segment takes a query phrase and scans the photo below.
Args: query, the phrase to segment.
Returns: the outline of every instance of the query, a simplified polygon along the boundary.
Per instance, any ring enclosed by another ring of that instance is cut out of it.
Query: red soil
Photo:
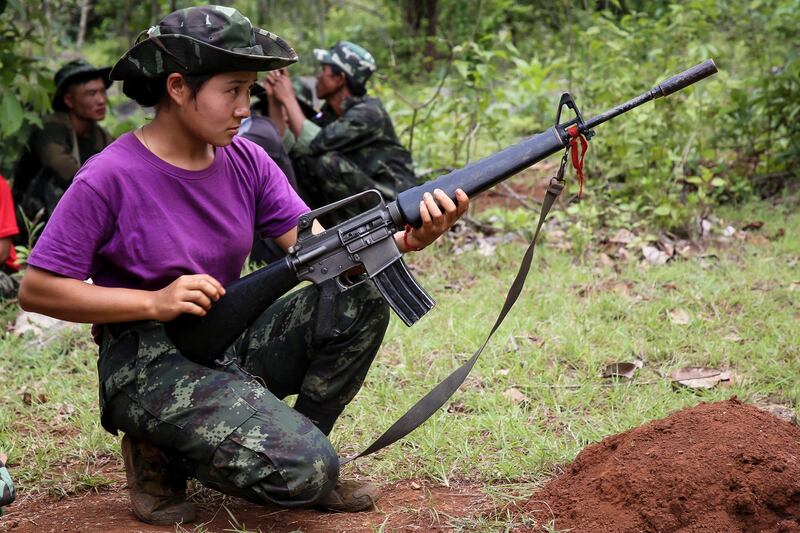
[[[211,501],[201,504],[197,523],[185,525],[177,531],[203,531],[214,532],[246,530],[280,533],[302,531],[321,533],[388,531],[451,531],[450,520],[460,517],[465,519],[486,513],[493,508],[492,503],[482,490],[482,486],[431,487],[422,482],[407,481],[383,486],[384,496],[378,503],[378,508],[369,512],[346,514],[325,513],[312,510],[292,510],[275,507],[259,506],[234,498],[223,498],[215,493]],[[138,532],[176,532],[176,526],[165,527],[151,526],[140,522],[132,513],[127,493],[121,481],[113,490],[98,493],[90,492],[57,500],[44,496],[23,498],[6,508],[7,513],[0,521],[0,531],[18,533],[98,532],[107,533]],[[239,524],[233,522],[231,514]]]
[[[727,401],[701,405],[677,412],[668,417],[605,439],[582,450],[566,471],[547,485],[525,505],[525,511],[534,513],[541,524],[552,521],[557,531],[617,533],[671,533],[800,533],[800,428],[754,407],[742,404],[734,398]]]
[[[566,471],[525,502],[500,510],[479,485],[436,487],[412,480],[383,485],[384,496],[375,511],[352,514],[336,514],[258,506],[209,491],[200,499],[202,531],[234,531],[233,514],[242,529],[280,532],[443,531],[453,530],[455,522],[465,525],[477,517],[503,517],[515,531],[594,533],[800,533],[800,427],[733,399],[679,411],[668,417],[607,438],[584,449]],[[131,531],[175,531],[174,527],[162,528],[144,525],[132,515],[119,464],[117,472],[108,476],[118,481],[99,493],[91,492],[56,500],[44,495],[35,496],[21,495],[0,522],[0,532]],[[185,526],[190,532],[196,524]]]

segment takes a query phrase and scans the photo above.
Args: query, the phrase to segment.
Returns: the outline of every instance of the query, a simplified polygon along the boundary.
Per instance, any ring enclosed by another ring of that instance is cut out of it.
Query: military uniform
[[[295,506],[308,505],[335,486],[339,468],[337,455],[326,437],[334,420],[359,390],[383,338],[389,318],[387,306],[371,281],[342,294],[337,300],[334,327],[321,335],[313,331],[318,301],[315,287],[299,290],[273,304],[228,351],[223,361],[211,369],[185,359],[165,335],[163,324],[155,322],[104,326],[98,367],[101,387],[101,409],[104,428],[147,439],[166,453],[178,474],[199,479],[206,486],[256,502]],[[293,408],[280,400],[297,393],[306,399]]]
[[[27,228],[22,218],[21,212],[31,221],[41,213],[40,221],[47,222],[60,199],[71,183],[75,174],[85,161],[101,151],[113,141],[111,135],[95,122],[86,133],[78,136],[69,118],[69,110],[64,101],[64,95],[74,83],[89,79],[102,79],[107,89],[111,83],[109,77],[110,67],[97,68],[83,59],[76,59],[65,64],[55,73],[54,80],[56,88],[51,104],[54,113],[43,118],[41,127],[33,131],[21,156],[15,165],[13,176],[13,197],[17,210],[19,230],[18,242],[28,244]]]
[[[379,99],[368,96],[353,96],[342,102],[342,116],[338,117],[326,103],[317,122],[320,128],[307,146],[299,146],[293,149],[297,177],[301,192],[312,207],[318,207],[369,189],[378,189],[387,200],[393,200],[398,193],[416,184],[411,153],[400,144],[390,118]],[[315,55],[321,63],[335,65],[343,70],[348,77],[363,84],[375,70],[374,59],[366,50],[352,43],[341,41],[329,50],[315,50]],[[337,222],[359,213],[362,206],[351,206],[335,218]],[[303,134],[308,127],[313,131],[313,126],[305,124]]]
[[[163,323],[151,321],[99,325],[94,331],[100,346],[98,365],[102,425],[111,432],[124,431],[122,449],[134,514],[152,525],[193,521],[194,507],[185,500],[186,477],[195,477],[210,487],[257,502],[293,506],[315,504],[338,510],[361,510],[374,501],[373,491],[355,491],[338,506],[327,502],[342,493],[337,456],[327,436],[338,416],[359,390],[381,343],[389,320],[388,308],[372,282],[365,282],[338,296],[326,328],[318,327],[318,293],[314,285],[291,293],[267,308],[240,338],[210,367],[186,359],[166,335]],[[239,273],[243,261],[240,228],[250,224],[270,236],[283,235],[306,208],[265,154],[239,139],[217,149],[216,170],[206,179],[172,179],[196,177],[197,172],[159,166],[158,158],[129,133],[80,171],[98,178],[85,188],[83,179],[69,190],[63,205],[33,250],[29,264],[68,276],[69,268],[63,265],[64,243],[73,238],[80,239],[82,264],[100,271],[92,277],[97,285],[143,289],[154,279],[175,278],[177,273],[207,272],[226,284]],[[137,91],[137,84],[173,73],[204,74],[242,70],[255,71],[280,68],[298,60],[296,54],[282,39],[253,25],[235,9],[223,6],[203,6],[175,11],[141,36],[112,69],[111,79],[124,80],[123,92]],[[110,231],[85,229],[85,238],[73,237],[69,224],[76,224],[81,209],[90,209]],[[176,254],[172,251],[205,248],[209,244],[225,254]],[[133,249],[144,242],[152,247],[144,263]],[[219,229],[230,221],[236,235],[220,240]],[[120,227],[138,227],[140,236],[118,231]],[[199,217],[193,227],[180,228],[180,221]],[[281,400],[295,393],[298,397],[293,408]],[[136,216],[156,204],[152,217]],[[169,243],[159,242],[169,224]],[[119,179],[105,180],[118,172]]]
[[[44,209],[44,221],[48,220],[61,196],[71,183],[75,174],[83,163],[111,143],[113,139],[105,129],[95,123],[86,135],[77,135],[66,112],[56,112],[44,118],[42,128],[35,130],[29,139],[26,151],[15,169],[14,178],[14,201],[31,220],[40,210]]]

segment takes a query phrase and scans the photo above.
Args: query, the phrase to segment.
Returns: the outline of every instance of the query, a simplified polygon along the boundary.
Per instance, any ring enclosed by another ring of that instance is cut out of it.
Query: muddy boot
[[[186,501],[186,478],[174,472],[175,466],[170,464],[163,452],[146,441],[125,434],[122,440],[122,450],[131,501],[134,513],[141,521],[154,525],[171,525],[179,523],[184,524],[194,522],[196,513],[194,504]]]
[[[375,503],[380,497],[380,490],[376,485],[367,482],[349,481],[345,481],[339,480],[332,491],[316,502],[314,506],[320,509],[338,512],[355,512],[367,510],[373,508]]]

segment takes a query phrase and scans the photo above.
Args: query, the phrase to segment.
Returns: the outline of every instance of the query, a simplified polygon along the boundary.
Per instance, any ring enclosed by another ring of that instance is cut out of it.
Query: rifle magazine
[[[435,306],[435,301],[419,284],[409,271],[406,265],[402,259],[398,259],[372,278],[384,298],[393,310],[403,321],[407,326],[411,326]]]

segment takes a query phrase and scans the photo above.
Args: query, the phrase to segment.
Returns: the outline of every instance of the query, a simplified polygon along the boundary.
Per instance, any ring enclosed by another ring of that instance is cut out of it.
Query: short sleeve
[[[258,166],[262,169],[262,186],[257,190],[255,230],[263,237],[274,238],[282,235],[297,225],[297,221],[301,215],[309,211],[309,209],[290,184],[284,173],[280,169],[275,162],[267,157],[263,157],[263,164]]]
[[[101,258],[98,251],[111,236],[116,222],[104,199],[86,181],[77,180],[67,190],[57,205],[53,214],[35,245],[28,260],[29,264],[63,276],[83,280],[91,277],[100,267]]]

